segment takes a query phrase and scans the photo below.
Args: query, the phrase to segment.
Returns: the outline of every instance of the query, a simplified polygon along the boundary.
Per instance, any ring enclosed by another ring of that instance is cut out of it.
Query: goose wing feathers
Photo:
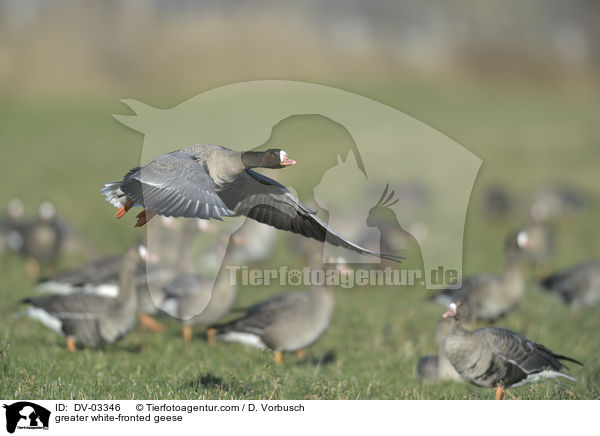
[[[581,363],[568,357],[556,354],[545,346],[529,340],[509,330],[497,327],[492,327],[476,331],[475,334],[480,335],[489,345],[494,354],[507,362],[507,365],[511,365],[516,367],[526,375],[534,374],[549,369],[557,371],[561,370],[566,367],[559,359],[567,360],[581,365]]]
[[[228,216],[232,214],[215,191],[215,183],[209,173],[206,161],[195,155],[181,151],[176,151],[161,156],[144,167],[134,168],[126,174],[120,187],[123,192],[135,202],[163,216],[211,218],[220,219],[224,216]]]
[[[23,302],[43,310],[50,315],[60,319],[72,319],[97,318],[107,304],[112,304],[111,300],[94,294],[76,294],[67,296],[57,295],[52,295],[36,298],[32,298],[24,299]]]
[[[274,180],[251,170],[246,170],[233,182],[218,193],[230,210],[239,215],[245,215],[257,221],[274,227],[338,246],[363,254],[372,255],[396,261],[402,257],[387,253],[380,253],[366,249],[345,239],[331,229],[309,208],[294,196],[282,185]]]

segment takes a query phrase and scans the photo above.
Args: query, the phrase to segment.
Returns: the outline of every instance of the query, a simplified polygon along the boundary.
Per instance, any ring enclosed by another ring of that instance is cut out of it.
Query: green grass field
[[[167,319],[168,331],[159,335],[136,330],[115,345],[102,350],[86,350],[72,354],[65,349],[63,339],[31,319],[16,319],[11,315],[19,309],[18,300],[33,293],[33,281],[24,274],[24,262],[18,258],[2,259],[0,291],[0,398],[37,399],[493,399],[492,391],[464,384],[425,385],[415,380],[415,366],[420,356],[435,353],[433,331],[444,308],[425,301],[424,291],[413,289],[354,288],[336,290],[337,308],[331,329],[308,351],[307,360],[297,361],[294,355],[286,355],[283,366],[275,366],[269,353],[234,344],[207,345],[198,334],[190,346],[183,346],[177,321]],[[499,271],[502,265],[501,248],[505,233],[526,220],[521,210],[508,222],[490,224],[481,217],[480,199],[485,187],[494,182],[504,183],[524,201],[530,189],[548,181],[565,181],[589,194],[591,203],[585,215],[562,220],[553,268],[559,268],[600,255],[598,166],[600,162],[597,123],[600,106],[599,87],[565,88],[551,84],[491,86],[467,83],[447,85],[393,86],[353,90],[392,105],[440,130],[485,160],[473,192],[465,231],[464,268],[466,273]],[[137,164],[143,137],[118,124],[109,114],[125,112],[117,101],[106,103],[28,103],[5,99],[0,106],[0,140],[3,152],[3,182],[0,186],[0,206],[14,196],[22,197],[31,215],[41,200],[48,198],[57,203],[59,213],[67,217],[106,254],[121,251],[140,236],[130,217],[115,223],[112,209],[101,196],[98,188]],[[583,361],[586,366],[570,368],[577,381],[550,381],[508,390],[510,399],[600,399],[600,307],[574,312],[539,290],[530,280],[525,298],[518,310],[499,323],[568,356]],[[249,304],[282,289],[240,289],[238,306]],[[277,254],[283,260],[290,256],[280,242]],[[78,265],[79,259],[63,259],[61,267]]]

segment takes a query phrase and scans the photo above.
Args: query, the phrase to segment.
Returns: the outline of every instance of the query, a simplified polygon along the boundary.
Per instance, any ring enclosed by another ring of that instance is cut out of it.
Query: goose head
[[[451,303],[446,311],[442,316],[444,318],[453,318],[458,322],[462,324],[469,325],[471,324],[471,310],[469,305],[464,301],[460,300],[456,300]]]
[[[278,169],[297,164],[295,160],[289,158],[287,152],[281,149],[270,149],[265,151],[249,151],[242,153],[241,158],[245,168],[255,168],[259,167],[261,168]]]

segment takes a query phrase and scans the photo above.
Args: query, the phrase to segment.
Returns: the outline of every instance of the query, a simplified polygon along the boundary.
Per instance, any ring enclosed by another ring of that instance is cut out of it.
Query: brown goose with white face
[[[145,208],[138,216],[136,227],[143,225],[154,215],[185,217],[195,217],[205,219],[220,219],[224,217],[243,215],[265,224],[342,247],[363,254],[396,260],[398,256],[387,253],[380,253],[366,249],[345,239],[327,226],[316,214],[294,196],[281,184],[252,170],[252,168],[282,168],[296,164],[285,151],[278,149],[257,152],[253,151],[239,152],[218,145],[199,144],[163,155],[143,167],[138,167],[129,171],[121,181],[106,184],[102,191],[108,201],[120,209],[115,216],[120,218],[132,207],[139,205]]]
[[[496,327],[489,327],[473,331],[470,308],[466,303],[459,301],[451,303],[443,317],[454,319],[454,326],[444,343],[444,350],[449,360],[463,379],[478,386],[496,388],[496,399],[503,398],[504,389],[513,386],[517,386],[547,378],[563,377],[571,380],[575,379],[561,371],[568,368],[560,361],[565,360],[581,365],[577,360],[555,353],[543,345],[532,341],[507,329]]]
[[[145,246],[135,247],[130,248],[122,259],[119,283],[119,295],[115,298],[93,294],[81,293],[66,295],[55,294],[34,298],[26,298],[22,302],[30,305],[24,314],[38,320],[59,334],[66,336],[68,349],[74,352],[76,343],[89,347],[100,347],[114,342],[121,338],[134,327],[137,307],[137,294],[135,284],[135,273],[140,260],[145,254]]]

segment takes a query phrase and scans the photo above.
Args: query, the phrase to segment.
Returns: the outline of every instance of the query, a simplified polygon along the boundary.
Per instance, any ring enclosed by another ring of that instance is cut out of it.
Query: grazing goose
[[[304,349],[316,341],[325,333],[332,319],[334,308],[334,296],[331,287],[325,286],[312,286],[309,290],[284,292],[247,308],[244,316],[220,326],[215,326],[217,339],[230,342],[239,342],[262,349],[268,348],[274,350],[274,362],[280,365],[283,361],[282,351],[298,351],[298,356],[303,357]],[[336,266],[340,273],[347,271],[345,264],[341,263]]]
[[[438,355],[423,356],[419,361],[417,367],[417,378],[428,383],[436,383],[448,380],[463,380],[457,372],[446,355],[444,348],[444,344],[447,337],[454,328],[454,320],[446,317],[442,317],[437,324],[435,332],[435,339]]]
[[[563,271],[550,275],[539,282],[543,288],[562,299],[566,303],[575,309],[600,304],[600,262],[596,261],[591,261],[573,266]]]
[[[25,256],[27,260],[27,272],[33,277],[38,277],[41,270],[41,266],[50,266],[54,268],[62,247],[64,237],[63,230],[58,221],[55,206],[50,202],[44,202],[40,205],[37,219],[29,226],[25,234],[23,250]]]
[[[514,310],[522,299],[525,287],[521,268],[522,250],[527,248],[529,242],[527,233],[520,231],[509,235],[505,241],[505,267],[502,275],[479,274],[463,279],[462,286],[458,289],[447,289],[431,296],[429,300],[434,301],[442,305],[446,306],[456,299],[465,300],[471,307],[474,320],[481,320],[489,323],[493,323]]]
[[[144,210],[137,216],[136,226],[142,226],[154,215],[221,219],[225,217],[243,215],[276,228],[296,233],[364,254],[397,260],[398,256],[387,253],[378,253],[359,246],[345,239],[331,229],[311,210],[296,198],[281,184],[252,170],[252,168],[282,168],[296,164],[283,150],[275,149],[259,152],[250,151],[242,152],[234,151],[221,146],[209,144],[199,144],[163,155],[144,166],[131,169],[121,181],[106,184],[102,191],[108,201],[119,209],[115,216],[119,218],[136,205],[144,206]]]
[[[137,304],[137,293],[135,289],[135,272],[141,258],[145,256],[145,247],[141,246],[128,249],[121,263],[119,286],[119,295],[115,298],[91,294],[80,293],[68,295],[56,294],[33,298],[25,298],[22,302],[30,305],[28,309],[24,314],[37,319],[56,332],[67,337],[67,348],[71,351],[75,351],[76,342],[87,347],[100,347],[114,342],[121,338],[134,327]]]
[[[509,330],[497,327],[489,327],[473,331],[469,305],[462,302],[452,303],[442,317],[455,319],[454,327],[444,342],[444,349],[448,358],[463,379],[478,386],[496,388],[495,399],[502,399],[504,395],[504,389],[513,386],[517,386],[547,378],[562,377],[572,380],[576,380],[560,371],[568,368],[559,360],[565,360],[581,365],[579,361],[555,353],[543,345],[536,343]]]
[[[80,293],[91,294],[107,297],[116,297],[119,293],[120,272],[125,255],[111,255],[94,260],[76,269],[62,272],[48,278],[40,279],[36,287],[38,291],[64,295]],[[160,303],[164,297],[161,292],[162,286],[172,280],[177,274],[177,268],[158,262],[147,262],[141,259],[135,267],[134,278],[134,284],[136,291],[139,317],[142,328],[160,332],[166,328],[149,316],[157,312],[156,304]]]

